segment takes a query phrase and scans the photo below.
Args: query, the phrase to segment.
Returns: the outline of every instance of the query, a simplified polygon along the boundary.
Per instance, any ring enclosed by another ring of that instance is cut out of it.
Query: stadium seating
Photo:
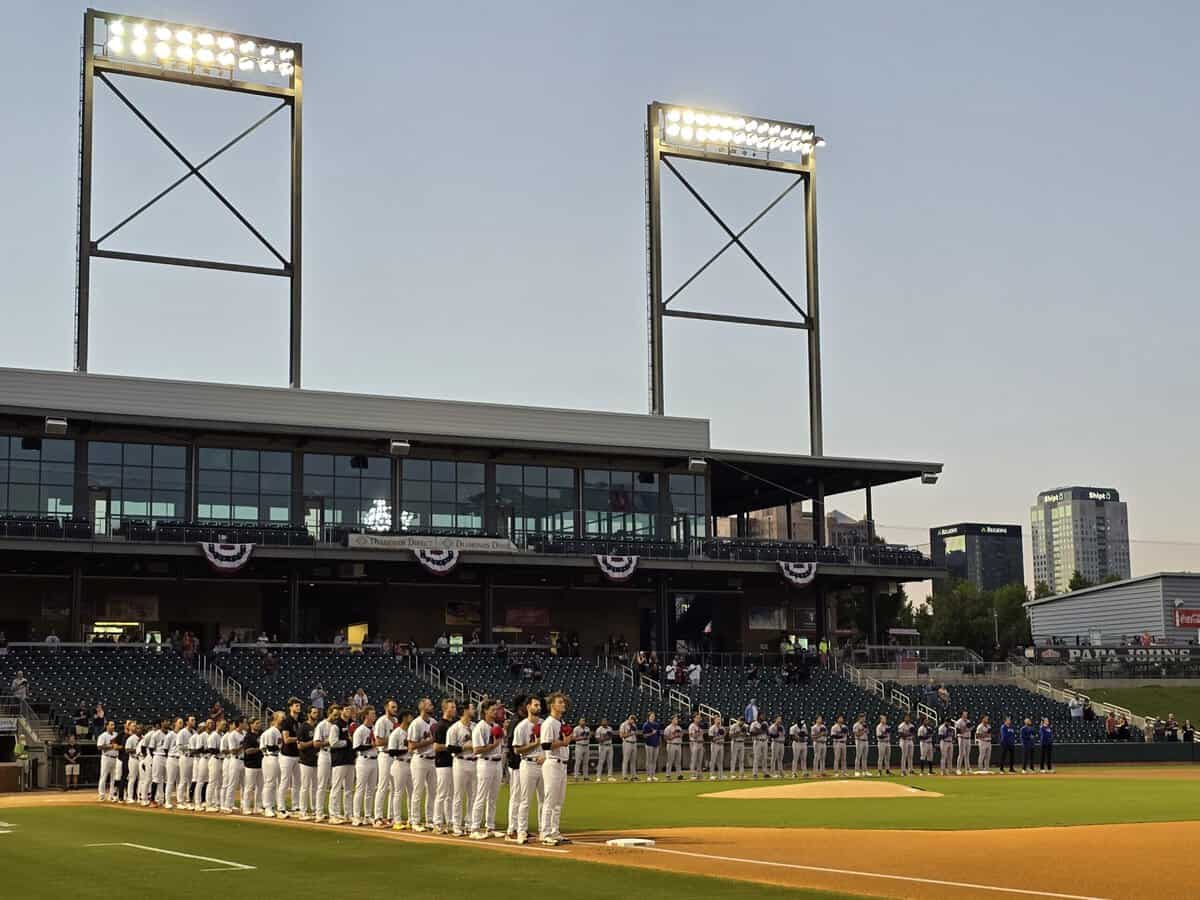
[[[147,722],[183,713],[203,715],[220,699],[229,712],[229,707],[207,683],[203,682],[179,654],[171,650],[133,645],[128,647],[82,648],[59,648],[55,652],[43,647],[11,647],[8,656],[0,657],[0,684],[8,685],[17,670],[23,670],[30,684],[29,697],[32,704],[48,706],[52,722],[63,728],[73,720],[81,702],[85,704],[90,714],[96,703],[103,704],[108,718],[118,722],[128,719]]]
[[[1020,726],[1026,716],[1031,718],[1036,726],[1044,716],[1050,719],[1058,741],[1069,743],[1102,743],[1107,741],[1103,719],[1098,717],[1092,721],[1072,718],[1068,706],[1014,684],[988,683],[961,683],[947,686],[952,700],[946,707],[934,702],[928,703],[920,687],[887,682],[888,691],[899,690],[911,699],[915,711],[917,702],[925,702],[937,711],[940,717],[956,717],[962,709],[967,709],[970,722],[977,723],[982,715],[989,715],[997,741],[999,727],[1005,716],[1011,716],[1015,725]],[[1140,731],[1131,727],[1132,732],[1140,736]]]

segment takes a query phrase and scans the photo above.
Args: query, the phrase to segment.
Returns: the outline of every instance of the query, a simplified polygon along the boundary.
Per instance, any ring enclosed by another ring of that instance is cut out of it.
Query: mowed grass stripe
[[[103,896],[160,885],[174,898],[210,900],[214,895],[336,897],[346,900],[377,895],[392,883],[403,893],[415,892],[432,900],[480,890],[497,899],[558,895],[585,898],[636,896],[746,900],[763,897],[764,886],[726,878],[724,864],[713,864],[713,878],[578,861],[533,850],[487,851],[468,844],[383,839],[350,828],[277,826],[273,823],[243,821],[240,817],[183,815],[97,806],[5,809],[5,820],[15,824],[12,834],[0,837],[0,870],[9,874],[15,893],[25,900]],[[83,847],[97,842],[129,842],[257,866],[252,871],[203,872],[211,863],[120,847]],[[853,895],[772,887],[770,895],[799,900],[845,900]]]

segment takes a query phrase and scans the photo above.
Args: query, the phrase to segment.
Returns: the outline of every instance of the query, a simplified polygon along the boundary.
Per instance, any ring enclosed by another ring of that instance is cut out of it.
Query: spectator
[[[74,733],[78,736],[85,737],[89,735],[89,720],[86,705],[80,701],[76,715],[73,721],[73,727]]]
[[[19,700],[25,700],[28,696],[28,681],[23,672],[18,670],[13,679],[11,685],[11,694]]]
[[[581,656],[581,646],[579,637],[577,632],[572,632],[569,643],[569,655],[577,658]]]
[[[347,636],[345,630],[340,629],[335,633],[333,642],[335,652],[340,653],[348,652]]]
[[[758,681],[760,676],[760,671],[758,665],[753,663],[746,669],[745,683],[753,683]]]
[[[1123,715],[1119,720],[1117,728],[1117,739],[1121,741],[1129,741],[1131,738],[1131,731],[1128,719]]]
[[[951,697],[949,692],[945,685],[943,684],[938,687],[937,694],[938,701],[942,706],[949,707],[951,703]]]
[[[61,642],[54,629],[52,628],[46,638],[45,641],[50,653],[55,653],[59,651]]]
[[[262,658],[262,668],[265,675],[272,676],[277,673],[279,666],[279,661],[277,656],[273,653],[268,651]]]
[[[368,696],[363,687],[359,686],[351,699],[352,704],[356,710],[361,711],[366,708],[369,704]]]
[[[92,737],[98,737],[100,733],[105,730],[106,720],[105,710],[102,704],[96,704],[91,724],[91,731]]]
[[[1117,737],[1118,722],[1115,713],[1110,710],[1105,719],[1105,726],[1106,736],[1108,740],[1115,740]]]
[[[414,636],[410,636],[410,639],[408,643],[408,651],[409,655],[414,657],[418,655],[418,646]]]
[[[434,646],[435,651],[440,652],[445,652],[449,650],[449,637],[444,631],[436,640]]]
[[[218,701],[214,703],[210,709],[208,717],[216,723],[224,720],[225,716],[223,705]]]
[[[70,735],[64,750],[64,757],[65,791],[73,790],[78,787],[80,751],[74,735]]]
[[[263,655],[265,655],[269,652],[268,647],[270,640],[265,631],[261,631],[257,639],[256,640],[258,652]]]
[[[9,652],[8,647],[8,641],[5,632],[0,631],[0,657],[7,657]]]
[[[1083,716],[1083,705],[1078,697],[1072,697],[1068,704],[1071,718],[1082,720]]]
[[[744,722],[752,723],[758,720],[758,709],[755,698],[751,698],[744,711]]]
[[[496,647],[495,654],[498,658],[506,658],[508,654],[508,648],[505,640],[501,638]]]
[[[1169,713],[1165,724],[1166,740],[1174,742],[1179,740],[1179,725],[1173,713]]]
[[[1182,740],[1189,743],[1194,742],[1194,729],[1189,719],[1185,719],[1182,731]]]
[[[212,653],[214,656],[221,655],[228,655],[230,652],[229,642],[223,637],[219,637],[212,649]]]
[[[699,663],[694,662],[688,666],[687,672],[689,685],[693,687],[698,687],[701,682],[701,667]]]
[[[327,693],[323,688],[319,681],[310,692],[310,705],[318,710],[323,716],[325,708]]]
[[[673,661],[668,664],[665,675],[665,680],[669,683],[675,683],[677,668],[675,662]]]

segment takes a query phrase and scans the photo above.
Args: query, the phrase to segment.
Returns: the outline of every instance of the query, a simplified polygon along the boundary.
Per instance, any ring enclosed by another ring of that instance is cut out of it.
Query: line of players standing
[[[286,818],[322,823],[364,825],[485,839],[502,836],[517,843],[527,843],[530,800],[538,798],[539,820],[535,836],[549,846],[567,842],[560,831],[572,729],[562,721],[569,701],[559,692],[546,698],[549,715],[543,720],[540,698],[517,698],[515,715],[509,715],[501,702],[484,701],[477,721],[474,703],[459,711],[454,700],[444,699],[437,719],[430,699],[422,699],[415,714],[388,700],[377,718],[374,707],[330,706],[323,719],[315,706],[301,719],[301,701],[291,698],[286,712],[275,712],[265,730],[258,718],[196,722],[195,717],[166,719],[149,728],[127,721],[119,734],[111,721],[96,741],[102,759],[98,800],[165,808]],[[501,783],[506,777],[510,784],[508,834],[496,831],[495,809]]]

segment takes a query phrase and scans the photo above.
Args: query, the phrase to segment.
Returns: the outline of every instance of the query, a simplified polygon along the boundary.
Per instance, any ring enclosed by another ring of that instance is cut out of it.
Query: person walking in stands
[[[645,749],[645,769],[647,782],[657,781],[657,763],[661,741],[662,726],[657,721],[655,712],[650,710],[647,714],[647,719],[642,727],[642,731]]]
[[[1034,771],[1034,748],[1038,730],[1033,726],[1031,718],[1026,717],[1020,730],[1020,738],[1023,750],[1023,762],[1022,775]]]
[[[1008,762],[1008,770],[1010,774],[1015,773],[1015,743],[1016,735],[1013,725],[1011,716],[1006,716],[1000,728],[1001,755],[1000,760],[1000,772],[1003,774],[1006,758]]]
[[[1039,731],[1040,755],[1040,772],[1045,773],[1054,773],[1053,756],[1053,747],[1054,739],[1053,730],[1049,719],[1043,717]]]

